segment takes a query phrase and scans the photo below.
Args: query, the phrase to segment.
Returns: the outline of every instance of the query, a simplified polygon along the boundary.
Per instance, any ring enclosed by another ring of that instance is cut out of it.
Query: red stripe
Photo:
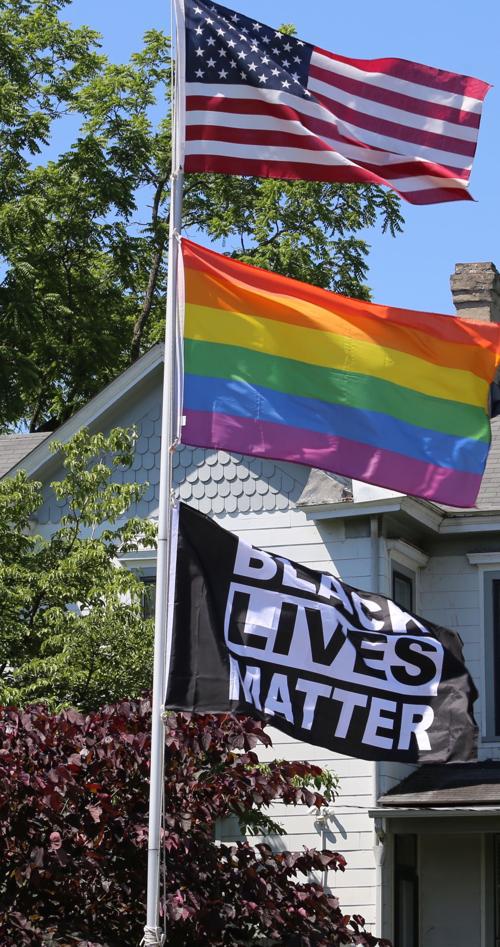
[[[399,192],[411,203],[421,205],[433,204],[440,202],[449,202],[459,200],[475,200],[468,190],[459,188],[439,188],[438,186],[427,190],[413,192],[409,191]]]
[[[471,196],[467,190],[455,189],[430,188],[424,191],[406,192],[390,184],[390,181],[357,165],[346,166],[332,166],[318,163],[312,164],[284,161],[249,159],[238,157],[229,158],[221,155],[187,155],[185,161],[185,171],[189,173],[208,172],[249,176],[256,176],[292,180],[305,180],[347,183],[363,183],[384,184],[392,187],[412,204],[428,204],[445,200],[471,200]]]
[[[350,183],[360,182],[364,183],[385,184],[384,179],[356,165],[348,167],[343,166],[335,167],[297,162],[251,159],[236,157],[226,157],[222,155],[186,155],[185,164],[185,172],[209,172],[254,176],[261,176],[285,179],[322,180],[326,181]]]
[[[440,92],[448,92],[477,99],[482,101],[491,87],[490,84],[476,78],[453,73],[421,64],[401,59],[387,58],[368,60],[350,58],[337,55],[318,47],[313,47],[316,52],[332,60],[351,65],[363,71],[388,75],[424,86]]]
[[[197,141],[205,140],[230,142],[236,144],[269,147],[295,148],[320,152],[324,151],[336,154],[342,154],[319,138],[282,132],[277,132],[266,130],[244,129],[221,126],[197,125],[188,125],[186,129],[186,140]],[[373,173],[380,180],[384,181],[407,177],[425,177],[422,163],[417,161],[384,166],[384,174],[382,179],[380,167],[363,160],[362,164],[357,165]],[[447,178],[452,175],[445,174],[439,166],[435,166],[439,177]]]
[[[385,180],[394,180],[409,177],[424,179],[427,175],[447,180],[454,178],[462,179],[467,187],[469,177],[469,173],[461,169],[455,171],[446,167],[429,162],[418,160],[407,159],[406,161],[395,161],[394,164],[381,166],[376,164],[372,164],[369,160],[364,160],[360,163],[365,168],[378,175],[382,174]],[[458,184],[456,189],[461,190]],[[369,158],[369,151],[366,157]]]
[[[367,151],[378,150],[364,143],[359,143],[355,139],[340,134],[335,122],[313,117],[300,111],[300,99],[296,110],[291,106],[272,102],[260,97],[256,91],[256,99],[236,99],[220,96],[186,96],[186,112],[197,110],[241,114],[264,115],[271,117],[297,122],[320,137],[326,137],[340,143],[344,143],[367,149]]]
[[[223,113],[257,115],[298,122],[308,130],[321,137],[325,136],[340,144],[345,143],[366,150],[366,159],[361,163],[377,175],[391,176],[394,168],[398,176],[407,175],[420,175],[424,173],[435,175],[461,178],[467,181],[470,175],[469,169],[447,167],[425,160],[416,161],[409,158],[401,161],[398,156],[394,156],[394,164],[380,166],[368,163],[372,152],[390,154],[364,144],[352,141],[339,134],[335,125],[299,112],[290,106],[269,102],[261,98],[251,99],[236,99],[219,96],[187,96],[186,101],[186,112],[195,111],[221,113],[221,125],[224,125]],[[188,127],[202,127],[193,125]],[[342,153],[341,146],[338,151]]]
[[[320,138],[285,132],[262,129],[243,129],[220,125],[186,125],[186,141],[223,141],[236,144],[269,147],[297,148],[303,150],[329,152],[343,156],[343,150],[334,148]],[[360,161],[352,161],[356,165],[370,171],[381,180],[390,180],[408,177],[424,178],[427,174],[444,179],[460,177],[466,181],[468,177],[463,172],[458,176],[442,166],[416,160],[396,161],[392,164],[381,166],[364,159]],[[366,153],[366,159],[370,157],[369,149]]]
[[[309,75],[327,84],[368,100],[430,118],[449,122],[461,126],[479,129],[481,114],[434,103],[408,95],[348,77],[311,63],[309,70]]]
[[[498,323],[486,323],[461,318],[457,319],[443,314],[388,306],[347,297],[324,289],[220,254],[183,237],[182,250],[186,269],[201,272],[212,279],[226,281],[237,294],[240,282],[262,295],[268,295],[271,299],[277,294],[310,303],[327,311],[332,311],[352,322],[358,315],[364,319],[373,318],[375,323],[386,321],[420,333],[424,332],[431,337],[450,343],[491,349],[496,355],[500,355],[500,329]]]
[[[328,98],[328,97],[315,91],[313,96],[337,118],[364,129],[402,141],[426,147],[433,148],[473,158],[476,150],[476,142],[466,141],[437,133],[415,129],[408,126],[375,116],[371,116],[355,108],[351,108]]]
[[[194,125],[186,125],[186,140],[215,140],[231,142],[242,144],[295,148],[303,150],[324,151],[339,153],[319,136],[295,134],[291,132],[274,131],[265,129],[244,128],[236,128],[228,126]]]

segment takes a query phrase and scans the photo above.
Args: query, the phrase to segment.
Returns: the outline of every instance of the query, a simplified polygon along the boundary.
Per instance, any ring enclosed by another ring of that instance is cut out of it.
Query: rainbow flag
[[[231,259],[184,239],[182,243],[185,281],[184,377],[184,443],[299,463],[454,506],[474,506],[490,444],[489,391],[500,356],[500,325],[383,306],[347,298]]]

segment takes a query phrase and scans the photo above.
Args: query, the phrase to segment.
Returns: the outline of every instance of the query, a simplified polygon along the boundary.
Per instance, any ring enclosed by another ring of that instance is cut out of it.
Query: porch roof
[[[380,813],[383,809],[454,807],[500,807],[500,761],[488,760],[471,763],[429,764],[422,765],[389,791],[378,799],[377,804]]]

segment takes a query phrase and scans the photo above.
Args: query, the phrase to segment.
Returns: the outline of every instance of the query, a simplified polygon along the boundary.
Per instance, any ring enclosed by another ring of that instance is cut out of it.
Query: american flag
[[[181,111],[185,125],[185,171],[210,172],[292,179],[387,184],[413,204],[423,204],[471,198],[467,188],[478,135],[482,102],[490,86],[480,80],[400,59],[357,60],[333,54],[214,3],[197,0],[176,0],[186,32],[179,45],[186,62]]]

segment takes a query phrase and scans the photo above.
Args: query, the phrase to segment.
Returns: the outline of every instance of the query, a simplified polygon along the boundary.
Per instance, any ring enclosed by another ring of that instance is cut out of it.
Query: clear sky
[[[406,221],[405,232],[394,240],[369,231],[367,237],[372,246],[368,283],[372,286],[374,302],[445,312],[453,311],[448,280],[456,262],[493,260],[500,270],[500,170],[499,166],[500,124],[500,0],[421,0],[417,5],[404,0],[292,0],[226,0],[226,5],[275,27],[285,23],[294,23],[299,37],[338,54],[360,58],[399,57],[478,77],[494,85],[486,99],[471,180],[471,191],[476,201],[417,207],[402,202]],[[164,0],[74,0],[63,14],[76,25],[85,23],[103,33],[103,49],[113,61],[123,61],[140,46],[144,31],[152,27],[170,29],[170,4]]]

